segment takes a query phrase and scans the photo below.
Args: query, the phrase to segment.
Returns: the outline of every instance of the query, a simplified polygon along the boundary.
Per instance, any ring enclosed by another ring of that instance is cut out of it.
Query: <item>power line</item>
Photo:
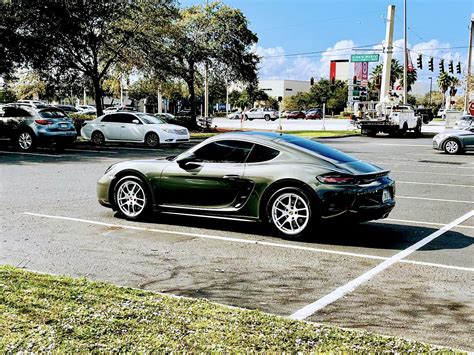
[[[344,48],[328,50],[324,50],[308,52],[295,53],[282,55],[270,56],[263,56],[263,58],[279,58],[286,57],[303,56],[307,56],[317,54],[321,54],[329,52],[341,51],[348,50],[352,50],[362,48],[372,47],[379,44],[371,44],[369,45],[368,45],[353,47]]]

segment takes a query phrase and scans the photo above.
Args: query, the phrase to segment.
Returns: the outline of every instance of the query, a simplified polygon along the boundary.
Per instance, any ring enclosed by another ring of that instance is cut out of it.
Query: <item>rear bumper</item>
[[[77,137],[77,134],[75,130],[73,131],[65,131],[49,132],[45,133],[41,132],[38,132],[38,140],[40,144],[48,144],[55,143],[70,144],[76,141]]]

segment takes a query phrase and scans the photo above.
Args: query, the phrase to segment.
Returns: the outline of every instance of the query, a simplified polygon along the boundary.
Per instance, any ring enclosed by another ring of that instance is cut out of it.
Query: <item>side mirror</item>
[[[193,153],[179,157],[176,161],[181,168],[186,169],[193,169],[199,167],[200,165],[201,160],[196,158],[195,154]]]
[[[140,121],[138,119],[134,119],[133,118],[132,123],[136,124],[140,124]]]

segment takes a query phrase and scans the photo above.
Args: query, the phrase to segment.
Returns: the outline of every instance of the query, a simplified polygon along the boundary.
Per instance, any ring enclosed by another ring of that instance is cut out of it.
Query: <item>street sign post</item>
[[[378,62],[379,60],[379,54],[352,54],[351,57],[351,62]]]

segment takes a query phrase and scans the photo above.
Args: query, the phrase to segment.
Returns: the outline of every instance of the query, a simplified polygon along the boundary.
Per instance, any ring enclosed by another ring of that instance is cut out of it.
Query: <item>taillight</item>
[[[322,183],[329,184],[353,184],[356,182],[355,178],[350,176],[336,175],[322,175],[317,177],[318,181]]]
[[[42,119],[37,119],[39,120],[35,120],[35,123],[42,125],[46,125],[53,124],[54,122],[50,120]]]

